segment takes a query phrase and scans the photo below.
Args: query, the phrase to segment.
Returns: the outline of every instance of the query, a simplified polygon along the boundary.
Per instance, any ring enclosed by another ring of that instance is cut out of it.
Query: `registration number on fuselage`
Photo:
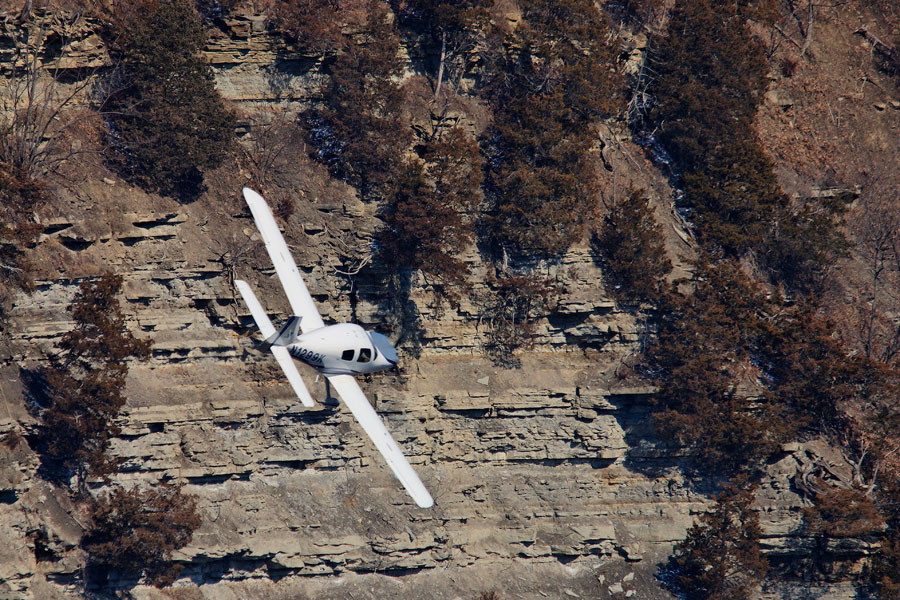
[[[300,359],[310,363],[317,363],[321,364],[323,356],[322,354],[313,352],[304,348],[295,346],[292,353],[295,356]]]

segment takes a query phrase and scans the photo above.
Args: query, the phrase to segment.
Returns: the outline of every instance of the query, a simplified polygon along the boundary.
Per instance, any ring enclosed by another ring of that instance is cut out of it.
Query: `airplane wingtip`
[[[263,200],[262,196],[254,190],[250,188],[245,186],[242,190],[243,195],[245,199],[249,202],[254,201]]]
[[[415,502],[419,507],[425,509],[430,508],[434,505],[434,501],[431,495],[423,485],[418,486],[405,486]],[[415,489],[417,487],[420,489]]]

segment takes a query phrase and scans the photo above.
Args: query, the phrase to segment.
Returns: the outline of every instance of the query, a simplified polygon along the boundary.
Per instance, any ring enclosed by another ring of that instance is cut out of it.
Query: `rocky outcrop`
[[[335,578],[387,589],[384,574],[487,572],[502,567],[522,575],[543,568],[574,594],[624,596],[626,569],[644,574],[630,589],[658,591],[650,575],[708,502],[707,490],[694,487],[677,468],[683,457],[653,440],[646,387],[621,387],[615,369],[637,349],[636,319],[596,292],[597,269],[586,250],[576,248],[563,260],[567,289],[557,310],[539,320],[536,349],[522,355],[519,368],[498,367],[483,353],[475,306],[431,313],[425,288],[415,290],[428,338],[418,358],[404,354],[401,371],[373,377],[361,384],[434,495],[437,507],[426,512],[413,506],[347,412],[326,402],[311,410],[301,407],[275,366],[244,333],[247,311],[233,296],[230,271],[218,258],[213,238],[243,235],[246,223],[229,202],[219,229],[210,206],[203,201],[174,210],[124,212],[105,225],[61,217],[45,224],[47,251],[69,253],[90,264],[102,260],[125,275],[124,296],[134,334],[153,340],[152,359],[131,366],[121,436],[113,441],[112,452],[125,460],[119,480],[129,485],[164,480],[182,482],[198,497],[205,523],[177,559],[185,563],[184,577],[215,598],[221,585],[260,580],[285,580],[267,593],[318,589],[317,577]],[[23,541],[4,564],[11,591],[26,594],[40,580],[60,593],[76,577],[78,526],[76,516],[46,519],[44,502],[66,498],[35,477],[36,457],[20,446],[1,471],[9,480],[1,507],[11,515],[38,514],[32,525],[9,518],[6,539]],[[65,310],[79,280],[43,279],[32,294],[20,296],[14,309],[6,364],[35,365],[71,325]],[[324,264],[305,262],[313,293],[331,319],[347,319],[353,311],[365,325],[377,325],[380,292],[374,281],[360,283],[354,308]],[[790,546],[802,500],[781,480],[798,467],[779,465],[761,500],[770,551]],[[237,267],[253,280],[268,306],[285,305],[263,254]],[[303,372],[315,396],[323,400],[323,386],[309,370]],[[472,594],[492,586],[475,580],[462,587]],[[23,419],[10,427],[29,427],[24,406],[18,406]],[[10,388],[8,396],[21,403],[21,391]],[[288,315],[275,309],[276,322]]]
[[[427,338],[418,357],[403,355],[402,370],[362,382],[366,391],[436,498],[436,508],[425,512],[410,503],[348,413],[326,402],[311,410],[301,407],[271,361],[254,349],[242,326],[250,319],[232,291],[231,271],[220,259],[214,238],[242,237],[248,223],[235,197],[216,213],[208,200],[181,207],[120,212],[110,205],[106,222],[82,220],[92,207],[70,206],[71,215],[47,219],[41,250],[52,256],[63,254],[77,264],[104,264],[125,275],[124,296],[134,333],[153,341],[152,359],[131,366],[121,436],[113,441],[112,453],[124,459],[120,480],[127,484],[178,481],[199,497],[204,524],[178,558],[186,564],[184,576],[198,583],[298,577],[295,589],[304,589],[311,576],[342,577],[512,565],[527,571],[540,564],[574,576],[572,586],[601,586],[596,575],[577,583],[598,564],[622,565],[664,555],[707,501],[670,469],[679,457],[640,450],[630,439],[647,431],[647,388],[614,388],[616,365],[636,348],[635,318],[595,291],[598,271],[586,249],[574,249],[557,268],[569,275],[563,300],[553,313],[539,319],[535,351],[522,355],[519,369],[499,367],[483,354],[476,306],[464,304],[459,311],[428,309],[428,290],[414,288]],[[16,299],[6,356],[7,365],[34,366],[71,325],[65,310],[80,280],[63,277],[40,280],[34,292]],[[377,326],[382,292],[374,279],[359,281],[353,307],[326,261],[300,263],[327,318],[349,320],[352,311],[364,325]],[[236,268],[252,280],[269,307],[285,305],[264,255],[255,252]],[[54,566],[78,562],[77,532],[48,521],[41,539],[54,540]],[[6,564],[20,572],[17,590],[25,594],[40,571],[33,542],[19,548]],[[296,223],[325,216],[330,231],[350,230],[344,207],[324,213],[312,205],[300,208]],[[11,461],[3,471],[37,487],[35,456],[23,447],[28,461]],[[44,510],[18,493],[3,507],[15,514]],[[308,257],[328,250],[326,239],[306,239]],[[63,583],[75,577],[70,567],[53,566],[55,581]],[[312,372],[303,373],[317,398],[325,391]],[[34,529],[21,525],[19,539],[29,539]],[[476,288],[482,267],[473,261]],[[275,309],[276,322],[288,315]],[[100,181],[98,191],[113,187]]]
[[[111,452],[125,460],[118,479],[128,486],[175,480],[197,497],[204,524],[177,558],[186,567],[173,590],[136,587],[137,598],[372,598],[473,597],[492,588],[530,598],[667,598],[654,578],[658,564],[708,504],[710,488],[686,479],[679,468],[686,457],[654,439],[648,410],[652,389],[624,382],[618,375],[639,350],[639,316],[621,309],[602,292],[601,274],[585,244],[542,271],[562,285],[559,305],[537,318],[533,349],[520,355],[516,369],[498,365],[484,353],[485,331],[477,299],[484,290],[487,269],[473,250],[464,255],[472,268],[472,292],[458,309],[436,308],[424,282],[414,282],[410,295],[421,330],[420,346],[403,352],[400,370],[363,380],[362,386],[437,500],[434,509],[420,510],[411,503],[345,409],[328,401],[313,371],[302,371],[315,397],[324,401],[313,409],[303,409],[271,360],[253,348],[249,314],[232,289],[235,275],[250,280],[276,322],[288,317],[286,301],[238,196],[245,174],[214,173],[208,194],[188,205],[144,194],[95,164],[75,193],[60,189],[58,206],[40,218],[45,233],[36,252],[41,271],[34,292],[17,296],[5,345],[0,350],[0,387],[9,417],[0,417],[0,433],[33,431],[33,406],[18,376],[40,364],[72,322],[65,311],[81,279],[110,268],[124,275],[123,298],[133,333],[153,342],[151,359],[130,365],[127,402]],[[38,477],[39,459],[24,442],[10,442],[0,452],[0,594],[33,599],[74,596],[80,576],[80,517],[63,492]],[[326,182],[301,151],[295,156],[296,188],[273,190],[295,199],[297,209],[284,231],[326,321],[352,320],[378,328],[391,304],[374,270],[347,277],[341,256],[351,242],[367,249],[378,223],[374,207],[362,204],[349,190]],[[212,33],[207,50],[220,90],[248,113],[281,101],[302,105],[316,96],[318,58],[294,53],[267,36],[262,18],[236,16]],[[785,552],[793,543],[803,500],[790,483],[801,462],[791,452],[775,466],[758,500],[770,553]],[[84,36],[85,64],[93,65],[101,46]]]

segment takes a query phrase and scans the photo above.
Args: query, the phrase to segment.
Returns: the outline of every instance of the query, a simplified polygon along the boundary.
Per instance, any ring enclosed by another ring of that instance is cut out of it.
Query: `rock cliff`
[[[184,205],[136,190],[91,158],[78,158],[69,168],[89,174],[57,188],[57,202],[39,215],[45,233],[36,251],[41,271],[34,292],[16,297],[8,336],[0,350],[0,433],[28,433],[35,425],[21,376],[41,363],[71,322],[65,310],[82,278],[111,268],[125,277],[123,300],[134,334],[153,341],[152,359],[131,365],[121,433],[111,451],[125,460],[119,479],[126,483],[180,482],[198,498],[204,524],[177,558],[186,568],[170,590],[136,586],[136,598],[473,598],[493,588],[501,598],[668,598],[655,579],[656,568],[708,503],[711,486],[684,478],[681,452],[654,440],[648,405],[653,390],[619,378],[618,372],[639,350],[641,330],[635,313],[620,309],[602,290],[601,275],[586,245],[577,246],[546,272],[564,288],[559,306],[539,319],[534,348],[521,354],[518,367],[500,367],[483,354],[484,329],[477,304],[468,300],[458,309],[434,309],[427,286],[420,281],[410,291],[423,331],[418,350],[401,353],[401,369],[360,382],[437,501],[433,510],[418,509],[406,496],[345,409],[325,401],[312,410],[301,407],[271,359],[253,348],[249,314],[232,289],[235,275],[249,279],[276,322],[287,318],[287,305],[238,195],[248,176],[233,164],[208,176],[209,189],[198,201]],[[374,270],[347,278],[339,256],[348,243],[367,246],[378,223],[373,207],[361,203],[349,189],[330,182],[300,147],[291,153],[291,186],[271,191],[296,200],[285,232],[326,321],[354,320],[374,329],[385,319],[387,299]],[[12,435],[0,454],[0,596],[20,598],[66,598],[79,594],[81,517],[64,493],[38,477],[39,460],[24,442]],[[318,59],[291,52],[267,34],[261,17],[235,17],[215,29],[207,48],[220,91],[250,118],[265,108],[300,106],[316,98]],[[769,552],[789,556],[803,541],[795,535],[803,500],[792,483],[814,451],[789,447],[760,492],[759,505]],[[621,169],[665,199],[666,184],[626,141],[615,146]],[[102,63],[102,43],[85,30],[80,67]],[[471,251],[473,298],[483,286],[486,268]],[[302,371],[315,397],[324,399],[324,387],[308,369]],[[690,251],[669,220],[673,253]],[[840,597],[847,589],[836,584],[820,598]]]

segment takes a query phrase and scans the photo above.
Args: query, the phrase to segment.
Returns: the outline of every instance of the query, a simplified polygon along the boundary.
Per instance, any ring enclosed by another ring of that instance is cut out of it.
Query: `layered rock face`
[[[314,576],[353,578],[369,573],[366,585],[381,589],[383,572],[395,576],[437,569],[453,573],[465,567],[511,569],[510,574],[530,577],[536,564],[570,583],[559,582],[576,594],[595,587],[608,565],[664,556],[706,502],[666,468],[674,459],[630,447],[649,432],[646,388],[609,389],[615,367],[636,349],[635,321],[594,289],[598,274],[587,251],[572,251],[561,270],[584,273],[568,282],[563,304],[541,322],[534,352],[522,354],[519,368],[500,368],[484,355],[475,306],[444,312],[440,320],[423,310],[426,338],[420,357],[403,354],[401,371],[379,375],[361,384],[437,500],[431,511],[415,508],[349,414],[328,400],[312,410],[302,407],[270,358],[256,350],[240,324],[250,322],[245,307],[234,298],[230,274],[210,251],[214,238],[228,232],[200,225],[207,216],[202,202],[171,212],[127,214],[119,229],[100,234],[74,233],[77,223],[55,222],[47,246],[63,236],[80,263],[106,265],[125,275],[124,294],[135,334],[153,339],[153,359],[131,366],[121,436],[113,442],[112,453],[125,459],[119,479],[127,483],[175,480],[199,497],[204,524],[178,559],[187,562],[184,574],[197,583],[285,578],[279,586],[302,590],[320,585]],[[17,299],[5,376],[15,378],[14,364],[26,367],[39,363],[57,337],[71,326],[64,309],[77,288],[75,280],[58,278],[41,280],[35,293]],[[57,583],[75,579],[76,560],[57,560],[75,554],[76,534],[63,535],[59,524],[44,519],[38,504],[33,523],[6,521],[8,537],[19,541],[17,574],[8,573],[10,589],[26,593],[43,570]],[[303,265],[326,319],[349,320],[352,307],[325,263]],[[10,462],[11,514],[20,514],[38,488],[52,496],[64,496],[36,478],[37,460],[22,447],[29,459]],[[243,265],[268,308],[286,304],[264,255],[256,265]],[[361,280],[354,312],[363,326],[377,327],[379,289]],[[473,594],[503,585],[501,581],[464,578],[462,587],[432,590],[433,597]],[[35,557],[28,536],[40,530],[55,550]],[[309,369],[302,371],[315,397],[324,401],[324,386]],[[77,531],[77,515],[64,515],[64,523]],[[10,383],[12,403],[22,397]],[[237,218],[237,236],[248,220]],[[228,206],[239,211],[238,198],[231,198]],[[276,322],[289,315],[275,310]]]
[[[277,323],[288,318],[287,303],[240,199],[241,180],[213,174],[209,193],[188,206],[143,193],[96,166],[100,175],[76,184],[43,221],[45,235],[37,251],[42,272],[34,292],[17,298],[0,364],[5,415],[0,416],[1,432],[27,432],[35,423],[19,375],[39,365],[71,322],[65,310],[82,278],[109,268],[125,276],[123,298],[134,334],[153,341],[152,359],[131,365],[121,435],[112,443],[112,454],[125,459],[118,480],[128,485],[175,481],[197,496],[204,523],[176,558],[186,566],[178,583],[167,591],[138,585],[137,598],[473,598],[492,589],[502,598],[668,598],[655,579],[656,568],[709,502],[709,489],[687,481],[678,468],[684,457],[654,439],[648,404],[653,389],[622,383],[617,374],[639,352],[639,324],[634,314],[620,310],[603,292],[600,273],[586,247],[576,247],[546,273],[562,286],[560,305],[538,319],[533,349],[520,353],[518,366],[499,366],[484,353],[486,329],[477,301],[464,301],[458,309],[434,309],[427,285],[414,285],[410,296],[420,315],[419,350],[401,352],[401,368],[359,382],[435,498],[435,508],[422,511],[411,502],[346,409],[325,398],[324,383],[308,368],[301,371],[319,406],[303,409],[269,356],[254,349],[250,315],[232,288],[235,275],[248,279]],[[66,495],[38,477],[39,460],[23,441],[0,451],[0,594],[30,599],[76,596],[82,559],[77,546],[83,524]],[[360,203],[348,189],[322,194],[320,169],[302,159],[297,164],[296,212],[284,231],[326,322],[354,321],[378,329],[391,305],[376,273],[343,276],[338,239],[367,246],[378,223],[373,207]],[[209,53],[222,92],[249,113],[278,101],[303,104],[316,94],[315,61],[280,50],[255,18],[236,18],[210,40]],[[760,508],[772,550],[789,553],[803,500],[790,489],[800,460],[787,454],[760,493]],[[483,288],[487,267],[469,251],[474,299]]]

